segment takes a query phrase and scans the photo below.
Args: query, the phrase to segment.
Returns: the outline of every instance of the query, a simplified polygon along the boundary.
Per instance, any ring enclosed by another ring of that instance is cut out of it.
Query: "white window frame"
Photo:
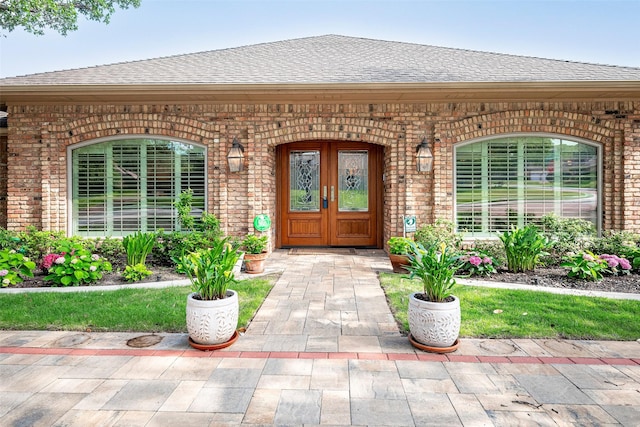
[[[185,139],[155,135],[143,134],[130,134],[114,137],[107,137],[99,138],[68,146],[66,159],[67,167],[67,229],[67,235],[72,236],[74,232],[74,228],[73,187],[74,183],[73,156],[73,151],[85,147],[110,142],[137,140],[152,140],[171,141],[195,146],[203,149],[204,163],[204,209],[207,210],[208,190],[208,149],[206,145]],[[114,237],[121,237],[121,233]],[[106,235],[99,237],[108,237]]]
[[[545,133],[506,133],[478,138],[454,144],[453,151],[453,166],[452,170],[453,188],[453,222],[458,232],[464,232],[464,230],[458,230],[457,175],[457,158],[458,148],[472,144],[511,138],[522,138],[529,137],[558,139],[587,145],[596,148],[597,164],[596,169],[597,173],[596,186],[596,223],[594,224],[599,234],[602,228],[603,168],[603,149],[602,144],[581,138],[561,134]],[[487,238],[495,236],[495,232],[490,232],[484,231],[480,232],[469,233],[471,238]]]

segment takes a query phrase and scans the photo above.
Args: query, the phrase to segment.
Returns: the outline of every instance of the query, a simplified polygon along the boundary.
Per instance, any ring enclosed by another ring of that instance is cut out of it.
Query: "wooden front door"
[[[306,246],[381,247],[381,234],[378,229],[381,223],[382,161],[382,147],[365,143],[351,142],[314,141],[295,143],[278,147],[279,223],[278,234],[280,247]]]

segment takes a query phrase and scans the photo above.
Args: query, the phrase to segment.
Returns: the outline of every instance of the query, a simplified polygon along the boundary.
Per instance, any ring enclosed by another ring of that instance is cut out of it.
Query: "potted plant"
[[[389,253],[389,258],[393,268],[393,273],[410,273],[406,267],[410,265],[410,256],[412,239],[404,237],[395,236],[388,239]]]
[[[214,242],[210,248],[190,253],[181,257],[180,262],[182,270],[187,274],[192,284],[192,291],[187,297],[186,320],[189,337],[189,342],[193,347],[205,350],[213,350],[231,345],[238,338],[237,329],[239,307],[237,291],[229,289],[230,285],[237,283],[233,270],[234,266],[240,255],[236,248],[225,238]]]
[[[459,299],[452,294],[452,288],[456,285],[455,274],[461,265],[459,257],[444,243],[431,246],[427,249],[421,244],[412,243],[411,265],[408,267],[411,273],[411,277],[417,277],[423,285],[423,292],[416,292],[410,295],[408,313],[410,334],[409,338],[412,345],[422,350],[443,353],[455,351],[459,343],[458,338],[461,320]]]
[[[244,249],[244,264],[246,273],[253,274],[263,273],[265,266],[265,261],[268,255],[266,251],[268,240],[268,236],[264,235],[262,236],[258,236],[252,233],[249,233],[242,242],[242,246]]]

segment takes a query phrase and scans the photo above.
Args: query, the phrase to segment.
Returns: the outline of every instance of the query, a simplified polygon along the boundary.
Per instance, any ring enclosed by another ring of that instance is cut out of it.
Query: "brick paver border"
[[[557,357],[503,356],[483,356],[423,353],[383,353],[351,352],[272,352],[250,351],[202,351],[189,349],[185,350],[121,349],[83,349],[61,348],[25,347],[4,346],[0,348],[0,354],[68,355],[73,356],[143,356],[166,357],[238,358],[287,359],[349,359],[372,360],[409,360],[435,362],[481,363],[504,364],[564,364],[587,365],[621,365],[636,366],[640,365],[640,359],[633,358]]]

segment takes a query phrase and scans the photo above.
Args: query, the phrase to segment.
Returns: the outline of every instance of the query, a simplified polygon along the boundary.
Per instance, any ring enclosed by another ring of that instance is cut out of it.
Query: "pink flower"
[[[631,269],[631,265],[628,260],[624,258],[620,258],[619,260],[619,264],[621,268],[625,270],[629,270]]]
[[[8,270],[4,269],[5,270],[0,270],[0,277],[3,277],[7,275],[8,274]]]
[[[481,264],[482,260],[477,256],[470,256],[468,262],[474,266],[477,266]]]
[[[484,257],[482,261],[485,264],[492,264],[492,259],[489,257]]]
[[[53,264],[57,259],[61,257],[59,254],[52,253],[45,256],[42,261],[41,266],[44,269],[48,270]]]
[[[619,264],[619,263],[616,259],[610,258],[607,261],[607,263],[610,268],[614,268],[618,266]]]
[[[594,261],[594,257],[592,255],[588,254],[583,254],[583,259],[586,261]]]

